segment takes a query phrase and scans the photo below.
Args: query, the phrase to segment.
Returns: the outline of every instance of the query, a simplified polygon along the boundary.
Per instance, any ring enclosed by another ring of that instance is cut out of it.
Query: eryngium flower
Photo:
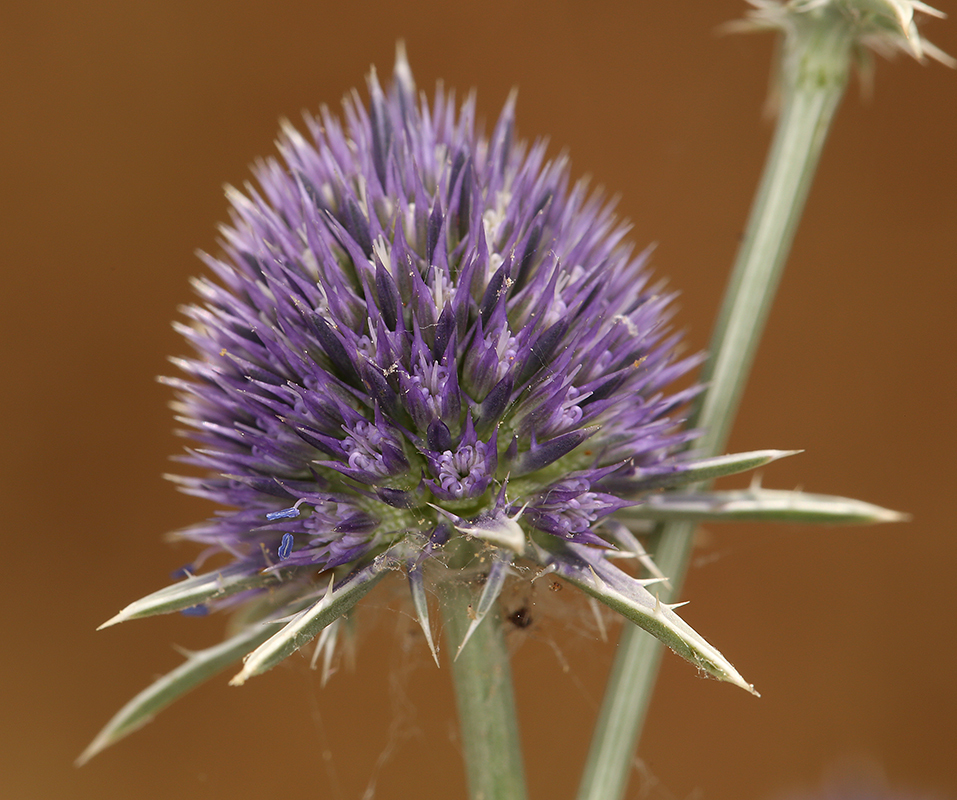
[[[946,14],[918,0],[748,0],[753,7],[741,21],[725,26],[727,30],[741,31],[775,29],[782,31],[789,40],[816,36],[818,49],[828,37],[835,40],[821,49],[824,56],[837,55],[845,44],[852,49],[867,82],[872,68],[868,50],[889,57],[898,51],[902,51],[923,62],[926,56],[952,68],[957,67],[956,60],[921,36],[917,23],[920,16],[945,18]]]
[[[85,755],[91,755],[213,672],[246,656],[236,684],[271,667],[324,631],[388,573],[405,573],[428,644],[434,650],[425,591],[430,582],[482,578],[471,628],[481,623],[507,578],[555,573],[624,614],[712,675],[750,688],[725,659],[644,587],[661,577],[633,578],[608,559],[628,555],[650,562],[616,511],[641,504],[648,492],[766,463],[767,453],[694,461],[679,454],[691,436],[675,414],[696,390],[669,392],[667,387],[700,361],[675,355],[679,337],[668,330],[670,295],[650,279],[644,254],[634,255],[609,204],[583,182],[570,185],[566,160],[546,161],[546,145],[515,140],[512,96],[487,139],[476,129],[473,97],[456,110],[453,96],[439,90],[432,104],[417,96],[409,67],[400,53],[388,94],[371,74],[369,108],[355,95],[345,102],[343,122],[327,110],[306,119],[306,136],[286,123],[279,145],[282,161],[266,160],[255,167],[261,189],[228,190],[233,222],[222,229],[222,257],[203,256],[214,277],[193,282],[202,303],[184,309],[191,323],[177,325],[197,356],[174,360],[186,376],[166,381],[176,389],[178,418],[198,444],[183,460],[209,474],[175,479],[183,490],[231,509],[178,535],[206,546],[204,556],[227,553],[232,564],[184,580],[131,605],[108,623],[175,610],[243,609],[238,632],[222,644],[195,654],[122,710]]]

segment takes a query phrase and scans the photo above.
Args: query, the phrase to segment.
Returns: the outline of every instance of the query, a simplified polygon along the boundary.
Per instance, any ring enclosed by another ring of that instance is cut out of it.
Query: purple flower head
[[[416,556],[448,517],[463,527],[500,504],[503,516],[516,514],[529,542],[558,555],[568,542],[602,544],[601,520],[641,496],[628,488],[632,477],[675,460],[675,451],[688,438],[671,415],[689,394],[668,395],[664,388],[697,362],[674,359],[676,338],[665,333],[669,300],[623,240],[625,228],[601,196],[569,181],[566,161],[546,162],[544,145],[515,141],[511,99],[488,139],[477,132],[472,98],[457,111],[452,97],[439,92],[432,106],[417,97],[406,63],[400,59],[388,95],[370,75],[371,107],[347,100],[344,123],[327,111],[306,120],[308,137],[285,125],[279,148],[283,159],[257,165],[260,190],[230,191],[233,224],[223,230],[222,257],[203,256],[215,277],[194,282],[203,303],[185,309],[192,325],[180,327],[198,355],[177,362],[188,377],[169,381],[178,391],[177,411],[199,445],[183,460],[212,474],[179,479],[182,489],[237,509],[183,535],[232,553],[255,575],[271,568],[284,541],[293,543],[282,566],[302,566],[302,574],[286,577],[311,586],[316,572],[347,564],[358,567],[384,553],[399,561]]]
[[[429,563],[463,563],[492,554],[497,572],[483,591],[499,591],[506,575],[556,573],[638,622],[702,668],[744,686],[741,676],[643,585],[608,560],[629,553],[635,540],[613,516],[654,490],[692,480],[696,463],[680,453],[691,436],[675,414],[696,390],[669,393],[667,387],[700,361],[675,356],[679,338],[668,330],[671,296],[649,277],[645,253],[635,255],[608,201],[581,181],[571,184],[566,159],[547,160],[544,142],[529,145],[515,137],[512,96],[487,138],[476,124],[473,97],[460,106],[439,88],[432,103],[418,94],[401,51],[388,92],[370,74],[368,107],[355,95],[345,102],[342,120],[324,108],[301,133],[286,123],[279,144],[280,158],[257,163],[258,188],[228,189],[232,222],[222,229],[222,255],[203,257],[212,275],[193,282],[201,301],[185,310],[190,323],[177,325],[196,353],[175,361],[185,376],[166,381],[177,390],[176,412],[196,444],[182,460],[206,474],[175,479],[183,490],[231,509],[179,534],[233,558],[231,567],[192,576],[127,608],[114,621],[202,605],[212,610],[243,604],[247,628],[206,654],[217,669],[247,656],[235,684],[274,665],[331,625],[386,573],[405,573],[430,646],[425,585],[439,571],[450,581],[475,572],[428,569]]]

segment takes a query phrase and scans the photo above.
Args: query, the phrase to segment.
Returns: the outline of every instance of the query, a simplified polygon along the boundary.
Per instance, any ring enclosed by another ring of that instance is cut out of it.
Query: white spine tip
[[[100,625],[95,629],[98,631],[112,626],[121,622],[126,621],[122,611],[116,615]]]

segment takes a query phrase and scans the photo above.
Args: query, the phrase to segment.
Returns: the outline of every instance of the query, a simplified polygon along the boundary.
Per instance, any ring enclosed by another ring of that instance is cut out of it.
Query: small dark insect
[[[508,615],[507,620],[519,629],[524,629],[529,627],[533,621],[526,606],[523,606]]]
[[[556,581],[552,581],[549,586],[550,590],[554,592],[558,592],[562,590],[563,586],[560,582]]]

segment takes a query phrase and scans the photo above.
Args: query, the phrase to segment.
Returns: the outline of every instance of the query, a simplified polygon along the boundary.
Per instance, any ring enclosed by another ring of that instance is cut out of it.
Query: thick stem
[[[510,657],[504,638],[502,622],[497,610],[493,610],[484,618],[452,665],[464,757],[471,800],[524,800],[527,796],[511,675]],[[455,654],[470,625],[469,608],[475,597],[467,583],[450,580],[443,593],[443,611],[449,651]]]
[[[702,380],[708,387],[688,424],[705,430],[694,446],[702,456],[717,454],[724,448],[755,353],[833,116],[846,86],[851,40],[843,25],[819,25],[792,36],[785,42],[782,61],[783,105],[766,165],[716,326]],[[577,798],[581,800],[615,800],[624,796],[639,735],[645,718],[661,657],[661,643],[636,627],[625,624]],[[690,558],[695,528],[694,523],[676,522],[660,526],[649,546],[661,571],[670,577],[672,592],[662,591],[663,603],[679,593]]]

